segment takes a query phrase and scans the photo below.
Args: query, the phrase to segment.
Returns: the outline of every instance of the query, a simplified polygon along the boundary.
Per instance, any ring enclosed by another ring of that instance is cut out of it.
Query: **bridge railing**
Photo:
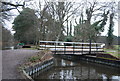
[[[40,49],[49,49],[53,52],[55,53],[53,54],[68,54],[66,53],[71,54],[69,53],[76,54],[83,54],[90,53],[88,54],[95,52],[93,53],[100,52],[104,52],[104,48],[105,44],[101,43],[89,43],[75,42],[68,42],[54,41],[40,41]]]

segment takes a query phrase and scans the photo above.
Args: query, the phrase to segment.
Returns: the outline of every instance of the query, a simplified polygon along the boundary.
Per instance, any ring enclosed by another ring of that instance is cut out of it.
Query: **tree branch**
[[[10,11],[11,10],[16,9],[19,11],[17,12],[21,12],[16,8],[18,7],[20,6],[24,7],[25,3],[22,4],[24,5],[20,4],[13,4],[9,2],[1,2],[0,3],[2,3],[3,7],[5,4],[6,6],[9,5],[15,7],[15,8],[11,8],[1,9],[0,12]]]
[[[18,4],[13,4],[9,2],[0,2],[5,5],[15,6],[13,7],[23,6],[24,8],[24,5]]]
[[[11,11],[9,10],[17,9],[15,8],[6,8],[8,9],[4,9],[0,10],[0,12]]]

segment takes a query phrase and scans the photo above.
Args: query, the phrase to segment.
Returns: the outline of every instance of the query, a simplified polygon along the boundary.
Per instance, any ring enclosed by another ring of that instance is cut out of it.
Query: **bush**
[[[73,37],[69,36],[65,38],[65,42],[72,42],[72,38]],[[67,46],[71,46],[71,44],[64,44]]]

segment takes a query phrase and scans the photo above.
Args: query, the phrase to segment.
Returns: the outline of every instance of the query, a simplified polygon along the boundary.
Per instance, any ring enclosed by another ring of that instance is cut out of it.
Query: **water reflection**
[[[74,79],[74,80],[78,79],[82,80],[87,79],[102,79],[104,81],[108,81],[108,80],[112,81],[112,79],[117,79],[113,81],[119,81],[120,79],[120,69],[118,68],[111,67],[103,65],[92,63],[87,62],[83,61],[76,62],[68,61],[63,59],[57,58],[55,58],[54,61],[54,67],[53,67],[50,69],[40,74],[39,76],[33,78],[36,79],[66,79],[66,80],[70,79]]]

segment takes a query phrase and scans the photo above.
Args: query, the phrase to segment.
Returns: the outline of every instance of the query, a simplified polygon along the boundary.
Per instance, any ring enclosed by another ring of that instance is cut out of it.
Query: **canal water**
[[[71,61],[65,60],[61,58],[55,57],[54,59],[54,63],[52,67],[40,73],[39,74],[39,75],[32,77],[35,81],[39,81],[39,79],[46,80],[60,80],[58,79],[62,80],[64,79],[66,81],[72,80],[76,81],[79,80],[83,80],[87,79],[88,81],[92,79],[100,79],[100,81],[120,81],[120,68],[117,68],[109,66],[99,64],[93,63],[88,62],[80,60],[78,61]]]

